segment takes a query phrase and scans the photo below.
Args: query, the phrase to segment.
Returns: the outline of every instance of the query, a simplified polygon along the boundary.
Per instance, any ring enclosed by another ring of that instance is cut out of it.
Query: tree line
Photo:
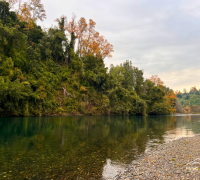
[[[88,22],[82,16],[78,21],[74,14],[69,22],[66,16],[62,16],[56,19],[57,25],[48,29],[43,29],[37,24],[37,20],[42,20],[46,18],[46,15],[44,7],[40,0],[31,0],[22,3],[20,0],[9,0],[9,2],[5,1],[0,1],[0,114],[4,116],[22,116],[39,115],[62,114],[101,114],[136,115],[159,114],[169,114],[175,112],[174,105],[175,105],[176,95],[173,90],[165,86],[157,75],[153,76],[149,79],[143,78],[143,71],[134,66],[131,61],[127,60],[123,63],[117,66],[111,65],[109,69],[104,66],[104,57],[112,57],[113,47],[95,28],[96,23],[91,18]]]

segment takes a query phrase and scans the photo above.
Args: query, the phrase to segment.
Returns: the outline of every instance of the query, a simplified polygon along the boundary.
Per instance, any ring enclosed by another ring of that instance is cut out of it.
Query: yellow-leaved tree
[[[177,97],[174,91],[170,92],[167,92],[167,93],[164,98],[165,98],[168,105],[170,105],[170,111],[171,113],[175,113],[176,111],[175,107],[174,109],[175,101],[177,98]]]

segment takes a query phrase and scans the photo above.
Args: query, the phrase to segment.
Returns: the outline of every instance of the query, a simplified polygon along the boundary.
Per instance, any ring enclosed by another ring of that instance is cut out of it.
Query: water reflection
[[[52,179],[88,179],[93,178],[98,179],[105,178],[107,179],[115,177],[116,173],[123,169],[140,155],[151,148],[153,148],[159,144],[167,142],[183,136],[191,136],[200,132],[200,116],[150,116],[146,117],[138,116],[91,116],[87,117],[62,117],[6,118],[0,118],[0,179]]]

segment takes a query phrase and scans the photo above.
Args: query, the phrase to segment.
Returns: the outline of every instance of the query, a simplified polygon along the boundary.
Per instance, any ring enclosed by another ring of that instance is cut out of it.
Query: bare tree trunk
[[[68,93],[64,87],[63,88],[63,96],[65,100],[66,98],[67,95],[68,97]]]

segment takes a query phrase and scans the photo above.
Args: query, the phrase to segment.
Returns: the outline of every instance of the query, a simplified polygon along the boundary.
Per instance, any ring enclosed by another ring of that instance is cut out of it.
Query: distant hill
[[[197,90],[196,87],[191,87],[190,91],[188,93],[185,89],[183,93],[179,92],[177,92],[177,97],[178,99],[176,101],[176,106],[175,106],[177,110],[178,113],[200,113],[200,90]]]

